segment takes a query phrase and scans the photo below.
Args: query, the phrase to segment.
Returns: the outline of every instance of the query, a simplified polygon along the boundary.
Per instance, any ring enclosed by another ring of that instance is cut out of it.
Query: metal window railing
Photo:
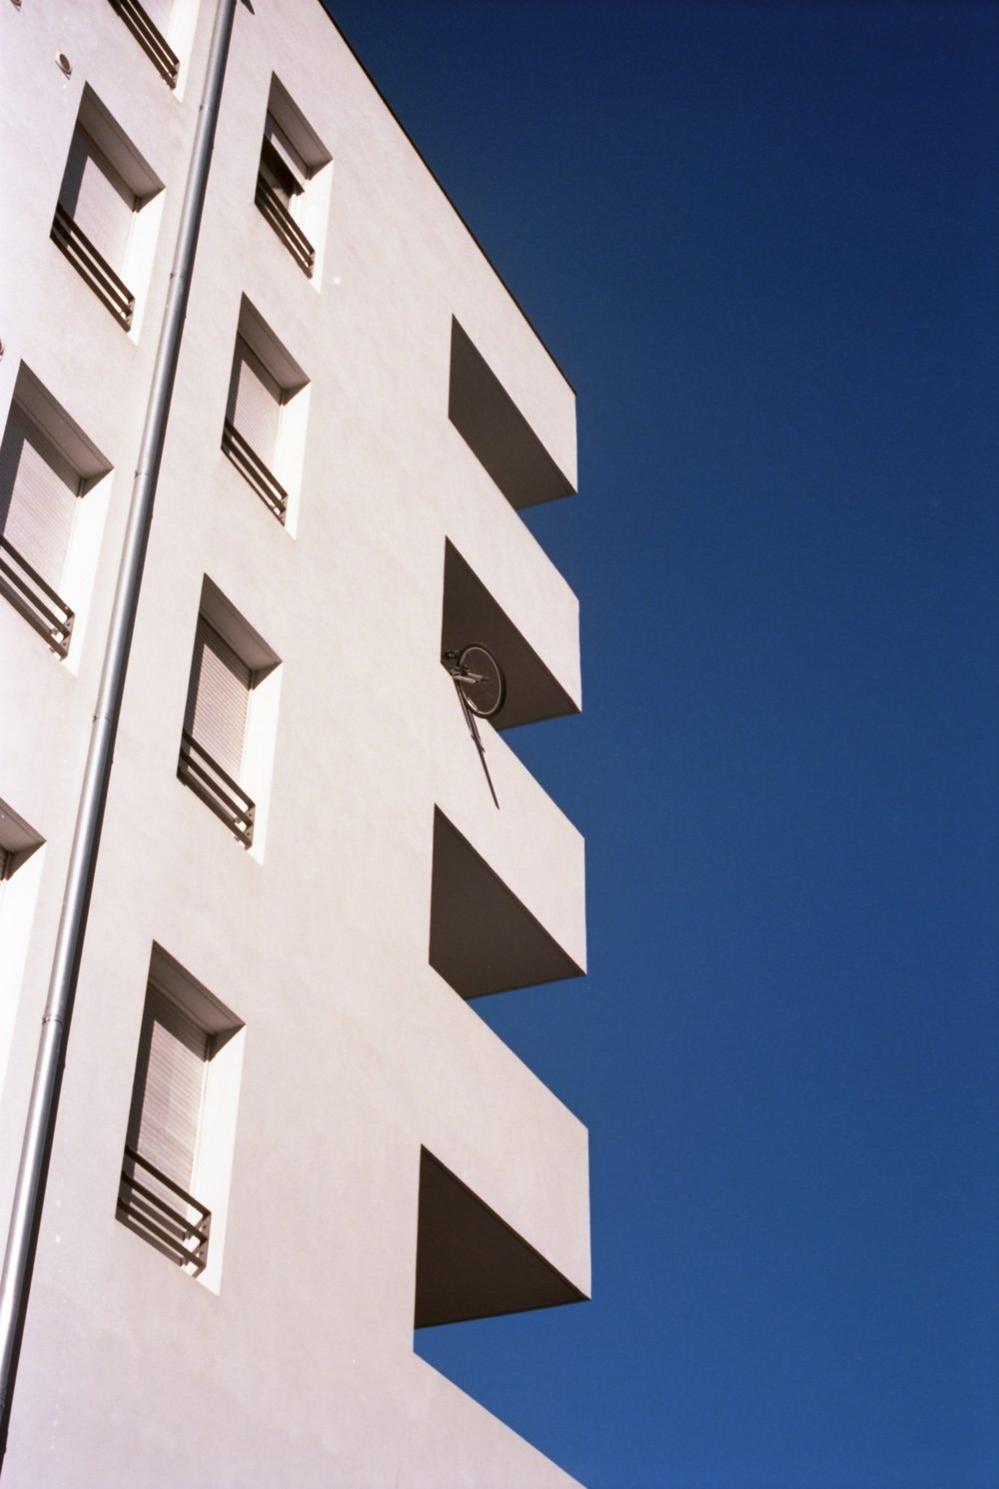
[[[255,203],[281,239],[304,272],[311,278],[314,271],[315,259],[315,249],[289,212],[286,206],[269,182],[260,174],[257,179],[255,198]]]
[[[223,425],[222,448],[228,457],[273,513],[283,524],[286,518],[288,494],[232,422],[227,418]]]
[[[10,542],[0,533],[0,591],[4,596],[62,658],[68,654],[75,615],[58,594],[21,556]]]
[[[256,806],[232,777],[220,767],[189,731],[183,730],[178,765],[178,777],[196,793],[225,823],[237,839],[248,848],[252,842]]]
[[[120,324],[127,330],[131,327],[135,304],[134,296],[61,204],[57,204],[51,231],[52,239],[90,286]]]
[[[151,1241],[181,1266],[192,1266],[196,1275],[205,1269],[211,1226],[211,1212],[133,1148],[126,1144],[116,1208],[118,1218]],[[170,1202],[175,1198],[189,1212],[194,1212],[194,1219]],[[150,1186],[150,1182],[167,1191],[169,1199]],[[140,1170],[147,1182],[136,1177],[136,1170]]]
[[[148,56],[171,88],[175,88],[179,72],[180,61],[138,0],[110,0],[112,7],[121,17]]]

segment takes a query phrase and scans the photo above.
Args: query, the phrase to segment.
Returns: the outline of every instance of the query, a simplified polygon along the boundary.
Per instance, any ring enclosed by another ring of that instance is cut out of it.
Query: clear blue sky
[[[590,979],[486,1000],[480,1012],[591,1128],[595,1298],[589,1305],[421,1334],[421,1353],[594,1489],[966,1489],[999,1486],[999,1102],[997,1098],[997,536],[997,7],[969,3],[587,3],[583,0],[329,0],[340,24],[579,391],[581,494],[529,520],[582,599],[585,716],[519,731],[510,741],[588,838]]]

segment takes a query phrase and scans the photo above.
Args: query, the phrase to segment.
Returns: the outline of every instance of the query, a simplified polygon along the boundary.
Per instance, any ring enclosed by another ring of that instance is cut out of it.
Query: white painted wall
[[[493,809],[439,657],[444,539],[450,535],[571,697],[580,693],[576,599],[446,419],[450,323],[456,314],[563,470],[575,475],[574,396],[316,0],[258,0],[239,7],[96,878],[5,1473],[10,1489],[199,1486],[566,1486],[568,1477],[411,1352],[419,1150],[424,1143],[578,1288],[590,1287],[586,1131],[427,964],[433,806],[439,805],[574,960],[585,958],[582,840],[496,735],[483,731],[504,808]],[[20,942],[1,964],[0,1215],[8,1212],[106,629],[213,16],[211,0],[176,5],[182,86],[172,94],[107,3],[0,4],[0,420],[22,359],[111,461],[88,601],[66,664],[0,599],[0,795],[47,840],[23,884]],[[229,1205],[209,1287],[184,1276],[113,1218],[150,951],[155,939],[245,1023]],[[266,797],[254,852],[243,852],[175,774],[199,595],[206,573],[281,658],[263,712]],[[89,83],[163,182],[136,329],[126,336],[48,238],[83,85]],[[221,452],[220,441],[240,299],[245,292],[308,375],[307,424],[289,528],[280,527]],[[278,75],[334,158],[319,182],[326,220],[317,279],[305,278],[252,202],[271,73]]]

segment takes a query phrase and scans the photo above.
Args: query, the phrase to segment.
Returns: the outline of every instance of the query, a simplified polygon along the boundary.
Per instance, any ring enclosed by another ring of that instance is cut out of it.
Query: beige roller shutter
[[[229,418],[257,456],[272,470],[274,463],[282,394],[280,385],[242,337],[237,337]]]
[[[139,1053],[128,1142],[142,1157],[187,1192],[191,1192],[195,1164],[210,1037],[169,998],[151,985],[147,997]]]
[[[22,558],[58,593],[60,587],[80,488],[80,478],[68,461],[17,405],[13,404],[0,450],[0,525],[4,537]]]
[[[208,622],[201,618],[198,623],[185,726],[199,744],[230,777],[239,783],[251,680],[251,670]]]
[[[96,143],[79,125],[73,138],[59,202],[93,245],[116,273],[121,274],[136,204],[134,196]]]

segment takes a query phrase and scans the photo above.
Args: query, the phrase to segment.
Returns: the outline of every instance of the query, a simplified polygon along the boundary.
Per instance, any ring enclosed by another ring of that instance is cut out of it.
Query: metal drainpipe
[[[46,1006],[42,1022],[0,1287],[0,1473],[8,1436],[10,1415],[61,1087],[66,1048],[99,845],[125,679],[207,185],[233,23],[236,0],[219,0],[144,427],[74,834]]]

